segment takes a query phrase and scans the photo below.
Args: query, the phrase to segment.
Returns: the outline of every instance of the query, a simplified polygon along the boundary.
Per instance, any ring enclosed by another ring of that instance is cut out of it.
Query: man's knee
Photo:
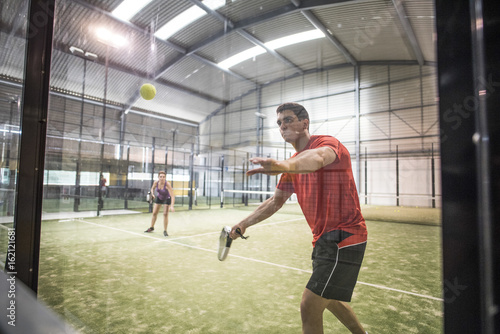
[[[303,299],[301,302],[300,307],[301,319],[304,324],[307,323],[314,322],[315,314],[312,310],[311,304],[306,300]]]
[[[321,317],[323,312],[326,307],[325,300],[321,297],[315,294],[311,290],[306,289],[303,295],[300,306],[301,314],[303,321],[309,319]]]

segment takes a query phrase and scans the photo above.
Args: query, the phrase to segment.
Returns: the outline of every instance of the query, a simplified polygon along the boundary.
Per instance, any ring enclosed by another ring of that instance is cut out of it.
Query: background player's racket
[[[229,236],[229,235],[231,231],[231,227],[230,226],[226,226],[222,229],[219,240],[218,259],[223,262],[226,258],[229,252],[230,247],[232,243],[232,239]],[[239,234],[241,238],[246,239],[249,237],[245,237],[241,234],[241,230],[239,228],[235,231]]]

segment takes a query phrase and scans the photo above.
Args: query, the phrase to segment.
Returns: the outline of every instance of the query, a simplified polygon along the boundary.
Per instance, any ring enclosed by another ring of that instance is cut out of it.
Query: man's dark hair
[[[301,105],[297,103],[293,102],[286,102],[288,103],[284,103],[279,106],[278,107],[276,111],[277,113],[281,113],[285,111],[285,110],[289,110],[293,111],[295,115],[296,115],[299,121],[305,119],[309,120],[309,115],[306,109]]]

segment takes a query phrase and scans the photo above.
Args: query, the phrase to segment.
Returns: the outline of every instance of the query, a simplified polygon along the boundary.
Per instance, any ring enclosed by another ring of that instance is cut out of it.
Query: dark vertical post
[[[189,205],[188,203],[189,210],[192,210],[193,203],[194,197],[194,186],[193,188],[194,180],[194,143],[192,143],[190,155],[189,168]]]
[[[398,149],[398,145],[396,145],[396,192],[397,206],[401,205],[400,204],[399,191],[399,158]]]
[[[260,152],[259,156],[262,157],[264,153],[263,145],[264,133],[264,117],[259,116],[259,125],[261,129],[260,134],[260,139],[259,137],[260,143]],[[258,174],[259,176],[260,186],[259,188],[261,192],[263,189],[263,180],[264,174]],[[260,194],[260,202],[263,202],[263,196],[264,195]]]
[[[435,195],[435,168],[434,149],[434,143],[432,143],[431,152],[431,177],[432,197],[432,208],[435,208],[436,206]]]
[[[479,260],[480,269],[481,319],[483,326],[483,333],[488,334],[499,333],[495,329],[494,321],[496,316],[498,321],[498,300],[494,301],[494,274],[493,263],[492,209],[493,205],[491,193],[491,182],[492,178],[490,162],[490,136],[488,106],[494,114],[498,113],[498,106],[486,101],[492,87],[491,83],[487,81],[487,71],[484,21],[488,14],[484,13],[483,0],[471,0],[470,2],[473,61],[472,67],[475,85],[474,96],[474,107],[475,129],[473,140],[476,149],[475,156],[477,172],[476,182],[478,196],[476,200],[478,208]],[[489,55],[489,62],[498,57],[498,46],[495,53]],[[494,64],[498,66],[498,60]],[[499,17],[494,18],[497,22]]]
[[[124,208],[127,209],[128,209],[128,199],[129,191],[128,193],[129,183],[129,177],[130,169],[129,171],[130,163],[130,145],[127,145],[127,169],[125,183]]]
[[[205,197],[206,197],[206,187],[207,181],[206,158],[202,158],[204,159],[203,181],[203,187],[202,196]]]
[[[422,66],[419,66],[419,73],[420,93],[420,103],[421,131],[420,133],[422,134],[421,141],[422,149],[424,149],[424,139],[423,135],[425,131],[424,128],[424,105],[423,78],[423,70]]]
[[[123,159],[123,146],[124,148],[123,142],[125,139],[125,130],[127,126],[127,114],[123,111],[120,116],[120,143],[118,147],[118,160],[121,162]],[[118,168],[118,173],[122,172],[121,171],[121,166],[122,164],[120,163]]]
[[[491,270],[493,275],[493,291],[488,292],[493,296],[494,307],[490,307],[488,311],[488,317],[495,313],[494,320],[494,327],[493,331],[496,333],[500,332],[500,317],[497,311],[500,300],[500,204],[500,162],[500,114],[497,109],[500,104],[500,56],[500,45],[496,39],[500,34],[500,9],[497,1],[487,0],[483,1],[485,56],[486,61],[485,68],[485,76],[481,78],[486,85],[481,87],[481,94],[485,93],[487,104],[487,124],[489,131],[489,137],[481,136],[480,141],[485,141],[489,140],[489,152],[490,158],[489,171],[491,175],[490,183],[483,186],[490,186],[491,195],[490,202],[492,203],[491,212],[491,250],[493,261]],[[482,232],[488,232],[486,229]]]
[[[105,64],[105,77],[103,99],[103,112],[102,116],[101,139],[101,144],[100,165],[99,178],[98,197],[97,216],[99,216],[100,212],[103,208],[103,203],[101,185],[101,177],[103,176],[104,162],[105,129],[107,101],[108,76],[109,60],[109,47],[110,46],[106,45]]]
[[[176,134],[177,130],[173,129],[175,130],[172,130],[173,134],[172,145],[172,155],[171,153],[172,161],[172,180],[171,184],[172,188],[174,188],[174,184],[175,172],[174,174],[175,163],[174,158],[175,148]]]
[[[155,171],[155,137],[153,137],[152,140],[152,164],[151,173],[150,188],[153,183],[154,183]],[[149,212],[151,213],[153,210],[153,204],[151,203],[149,203]],[[150,189],[149,187],[148,189]]]
[[[126,120],[127,114],[123,111],[120,116],[120,135],[119,144],[118,149],[119,147],[118,162],[118,170],[117,174],[119,175],[117,186],[123,186],[123,176],[128,170],[128,165],[124,169],[123,163],[124,159],[123,154],[124,156],[124,143],[126,127]]]
[[[437,41],[440,125],[441,130],[442,218],[444,325],[445,333],[476,333],[487,334],[500,332],[500,322],[498,312],[500,271],[498,258],[500,254],[499,240],[500,228],[499,220],[500,186],[499,180],[500,162],[499,142],[500,119],[498,108],[500,101],[499,87],[500,71],[499,57],[500,49],[497,37],[500,33],[500,9],[496,0],[463,0],[447,1],[441,0],[436,2]],[[497,205],[490,207],[489,200]],[[494,178],[489,179],[490,172]]]
[[[209,157],[208,162],[208,166],[207,164],[209,182],[208,183],[208,205],[210,209],[211,207],[211,203],[212,197],[211,199],[212,189],[212,173],[211,169],[212,157],[212,147],[210,147]]]
[[[249,184],[249,177],[245,172],[246,186],[246,190],[248,191],[250,189]],[[249,169],[249,153],[247,151],[246,165],[246,169],[244,170],[248,171]],[[245,206],[249,206],[248,205],[249,194],[247,192],[245,195],[244,193],[245,202]]]
[[[360,70],[359,66],[354,66],[354,71],[355,93],[355,111],[356,115],[355,136],[355,150],[356,168],[355,179],[358,190],[361,186],[361,179],[360,144],[360,101]]]
[[[182,180],[181,189],[181,206],[185,205],[184,204],[184,194],[185,188],[186,188],[184,183],[184,179]],[[187,153],[183,152],[183,156],[182,173],[182,177],[184,177],[185,168],[186,164],[186,154]]]
[[[388,137],[388,148],[390,152],[392,148],[392,122],[391,124],[392,117],[391,119],[392,110],[391,105],[392,107],[391,94],[391,66],[389,65],[387,66],[388,80],[388,129],[389,134]]]
[[[220,207],[223,208],[224,196],[224,155],[222,155],[221,158],[221,169],[220,188],[220,194],[221,198],[220,203]]]
[[[207,197],[207,178],[208,177],[207,172],[207,158],[204,158],[204,162],[203,183],[203,196],[206,197]]]
[[[233,168],[233,190],[236,190],[236,180],[237,176],[236,171],[236,151],[234,151]],[[233,207],[235,203],[235,199],[236,195],[233,191]]]
[[[80,203],[81,193],[80,179],[81,177],[81,154],[82,138],[83,126],[85,99],[85,89],[86,77],[87,59],[83,57],[83,74],[82,95],[81,110],[80,117],[79,134],[78,151],[76,167],[75,191],[74,202],[74,209],[73,207],[74,212],[78,212]]]
[[[367,203],[367,197],[368,199],[367,192],[368,194],[367,190],[368,184],[367,179],[368,175],[367,164],[367,149],[365,146],[365,158],[364,162],[365,178],[365,188],[364,186],[365,194],[365,206]]]
[[[165,161],[164,159],[165,163],[164,161],[165,168],[165,172],[168,176],[168,147],[166,147],[165,152]]]
[[[270,182],[271,176],[269,175],[267,175],[266,184],[266,191],[270,192]],[[270,195],[268,194],[266,194],[266,199],[269,199],[270,197]],[[268,154],[268,158],[271,158],[271,154]]]
[[[48,108],[49,100],[49,87],[55,0],[47,0],[45,1],[31,1],[29,7],[29,14],[27,32],[25,74],[23,92],[23,105],[21,119],[21,137],[19,157],[19,170],[17,184],[17,194],[14,220],[15,238],[15,262],[11,264],[7,260],[6,271],[15,273],[16,277],[36,293],[38,288],[39,257],[43,190],[43,181]]]
[[[7,202],[6,206],[7,212],[7,216],[13,216],[15,208],[14,209],[16,191],[15,193],[17,175],[16,170],[16,164],[11,164],[11,159],[17,160],[17,158],[12,157],[11,147],[19,146],[20,136],[14,137],[12,131],[10,131],[11,133],[9,137],[6,155],[6,165],[9,170],[9,180]],[[20,115],[21,109],[21,98],[19,95],[15,101],[17,107],[17,111]],[[13,101],[11,104],[9,120],[9,124],[13,124]]]
[[[245,161],[243,158],[242,165],[242,190],[245,190],[246,188],[246,179],[247,181],[246,174]],[[241,202],[242,204],[245,203],[245,198],[246,194],[242,193],[241,198]]]
[[[154,136],[152,139],[152,147],[151,152],[152,156],[151,159],[151,181],[154,181],[155,167],[155,143],[156,139]]]

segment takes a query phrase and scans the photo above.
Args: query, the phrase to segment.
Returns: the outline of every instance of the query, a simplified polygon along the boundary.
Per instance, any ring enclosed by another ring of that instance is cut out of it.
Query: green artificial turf
[[[161,215],[156,224],[156,232],[149,234],[142,232],[150,225],[150,213],[43,222],[42,229],[39,286],[39,297],[74,327],[85,333],[301,333],[301,324],[299,308],[301,295],[311,270],[311,233],[297,206],[292,203],[269,219],[247,230],[248,240],[237,239],[232,245],[229,257],[223,263],[217,260],[218,235],[223,225],[234,225],[254,208],[179,211],[170,214],[169,238],[163,237]],[[368,333],[442,333],[440,226],[411,224],[367,220],[369,236],[365,258],[351,304]],[[350,333],[333,315],[325,312],[325,333]]]

